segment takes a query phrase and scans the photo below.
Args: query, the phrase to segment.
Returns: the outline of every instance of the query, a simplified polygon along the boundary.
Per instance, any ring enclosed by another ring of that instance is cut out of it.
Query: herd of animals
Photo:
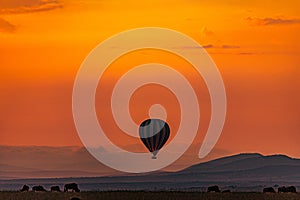
[[[77,184],[75,183],[64,184],[64,192],[70,192],[68,191],[75,192],[80,192],[80,189],[79,189]],[[278,187],[278,193],[297,193],[297,190],[295,186],[287,186],[289,187],[281,186],[283,187]],[[220,186],[215,185],[213,186],[209,186],[207,190],[208,193],[212,192],[221,193],[219,192],[225,193],[229,193],[232,191],[228,190],[225,190],[221,191],[219,187]],[[34,186],[32,187],[32,191],[36,192],[41,191],[46,191],[46,190],[43,186],[39,185],[38,186]],[[272,187],[267,187],[263,189],[263,193],[276,193],[275,189]],[[61,192],[61,190],[59,186],[51,186],[50,191],[53,192]],[[23,185],[22,189],[19,191],[23,192],[27,191],[28,192],[30,188],[26,185]]]
[[[80,192],[80,189],[79,189],[77,184],[75,183],[68,183],[70,184],[65,184],[64,187],[64,192],[70,192],[68,191],[75,192]],[[34,186],[32,187],[32,191],[37,192],[43,192],[47,190],[42,186],[40,185],[36,186]],[[61,190],[59,186],[51,186],[50,191],[53,192],[61,192]],[[28,185],[23,185],[22,189],[19,191],[24,192],[28,192],[30,188],[29,187]]]
[[[287,186],[289,187],[281,186],[283,187],[278,187],[278,193],[297,193],[297,190],[295,186]],[[228,193],[232,191],[228,190],[225,190],[221,191],[217,185],[212,186],[208,187],[207,193],[208,192],[215,192],[220,193],[220,192],[224,193]],[[272,187],[267,187],[263,189],[263,193],[276,193],[275,189]]]

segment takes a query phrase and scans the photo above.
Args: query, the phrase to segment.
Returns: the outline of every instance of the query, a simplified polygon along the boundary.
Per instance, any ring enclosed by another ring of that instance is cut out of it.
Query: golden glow
[[[81,63],[90,51],[99,43],[112,35],[128,29],[149,26],[163,27],[177,30],[192,37],[205,47],[215,61],[223,76],[228,97],[228,116],[224,131],[216,148],[225,150],[230,153],[252,151],[266,153],[283,153],[300,157],[299,134],[299,121],[300,83],[299,78],[300,46],[299,36],[300,32],[300,1],[237,1],[231,0],[226,2],[219,0],[208,1],[182,0],[153,1],[147,2],[130,0],[126,1],[67,0],[60,2],[64,7],[46,11],[21,13],[11,13],[0,11],[0,18],[15,26],[15,32],[5,31],[5,26],[0,23],[0,87],[1,91],[0,108],[0,145],[50,145],[54,146],[81,145],[73,124],[71,105],[72,84]],[[139,61],[129,55],[126,61],[129,65],[150,60],[154,57],[159,61],[164,61],[177,67],[189,76],[191,81],[197,82],[198,78],[185,68],[180,61],[165,54],[160,56],[152,51],[152,57],[142,56]],[[203,126],[203,133],[198,137],[203,138],[206,125]],[[209,110],[205,110],[204,115],[209,116]],[[199,98],[203,97],[200,91]],[[4,7],[0,4],[0,10]]]

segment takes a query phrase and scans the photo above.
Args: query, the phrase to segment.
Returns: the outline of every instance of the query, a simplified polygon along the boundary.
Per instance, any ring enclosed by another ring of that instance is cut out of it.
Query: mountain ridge
[[[268,155],[265,156],[261,154],[257,153],[241,153],[239,154],[234,155],[230,156],[227,156],[209,161],[208,162],[196,164],[187,168],[183,170],[181,170],[181,172],[186,171],[198,170],[219,171],[233,170],[232,165],[234,165],[236,170],[251,169],[261,167],[268,165],[275,165],[284,164],[295,165],[300,166],[300,159],[292,158],[288,156],[280,154]],[[250,164],[254,165],[254,161],[256,165],[252,166],[248,164]],[[295,162],[293,161],[297,161],[297,165]]]
[[[299,177],[300,175],[300,159],[294,158],[284,155],[280,154],[268,155],[264,155],[257,153],[240,153],[215,159],[207,162],[199,163],[179,171],[175,172],[164,172],[166,171],[153,172],[142,174],[127,174],[107,175],[97,176],[97,173],[88,171],[76,170],[36,170],[32,173],[40,175],[44,172],[49,173],[54,176],[56,171],[60,174],[64,174],[62,173],[67,171],[70,177],[96,177],[104,179],[114,177],[133,177],[135,178],[142,177],[161,176],[159,177],[170,176],[181,176],[189,174],[192,174],[193,177],[197,177],[200,175],[204,176],[208,174],[215,176],[217,174],[224,174],[228,173],[230,174],[246,172],[263,170],[272,167],[278,171],[272,173],[280,175],[279,170],[283,175],[284,169],[280,170],[278,169],[285,168],[299,169]],[[9,170],[3,170],[2,168],[2,173],[0,177],[5,177],[4,172],[10,172]],[[17,174],[22,174],[22,170],[12,170],[11,172],[17,172]],[[79,171],[81,176],[72,175],[72,172],[77,173],[75,172]],[[44,177],[31,177],[34,178],[49,178],[49,175]],[[26,168],[26,174],[31,169]],[[69,178],[59,176],[55,178]],[[29,178],[28,176],[26,177],[19,177],[22,178]],[[83,174],[86,173],[86,176]]]
[[[11,189],[19,188],[23,184],[39,184],[47,186],[54,184],[62,185],[68,182],[77,182],[83,190],[172,190],[187,190],[204,188],[210,185],[218,185],[223,188],[231,189],[235,191],[262,191],[262,187],[277,185],[296,185],[300,189],[300,159],[296,159],[283,155],[269,155],[265,156],[257,153],[247,153],[228,156],[197,164],[182,170],[175,172],[153,172],[142,174],[124,174],[112,176],[108,176],[76,177],[55,177],[53,172],[53,178],[34,178],[26,179],[0,180],[0,188]],[[5,176],[5,174],[0,175],[0,177],[15,177],[13,176]],[[64,172],[64,174],[72,173],[71,169],[68,173]]]

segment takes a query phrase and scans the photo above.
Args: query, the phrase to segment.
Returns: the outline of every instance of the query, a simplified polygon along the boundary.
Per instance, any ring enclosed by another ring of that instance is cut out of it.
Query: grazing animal
[[[70,184],[65,184],[64,188],[64,192],[72,191],[72,192],[76,191],[74,192],[80,192],[80,191],[77,184],[75,183],[68,183]]]
[[[284,186],[278,188],[278,193],[286,193],[287,192],[287,188]]]
[[[297,193],[296,188],[295,186],[291,186],[287,187],[283,186],[281,187],[279,187],[278,190],[279,193]]]
[[[208,192],[219,192],[217,193],[221,192],[218,186],[216,185],[214,186],[212,186],[208,187],[207,193]]]
[[[28,192],[29,190],[29,186],[25,185],[23,185],[22,189],[19,191],[23,192],[25,191]]]
[[[51,188],[51,192],[58,191],[56,192],[61,192],[60,187],[58,186],[52,186]]]
[[[222,193],[230,193],[232,191],[228,190],[223,190]]]
[[[275,191],[273,187],[268,187],[263,189],[263,193],[275,193]]]
[[[34,186],[33,185],[32,190],[36,192],[37,191],[46,191],[43,186],[39,185],[40,186]]]
[[[294,186],[290,186],[288,187],[287,188],[288,192],[295,193],[297,193],[296,187]]]

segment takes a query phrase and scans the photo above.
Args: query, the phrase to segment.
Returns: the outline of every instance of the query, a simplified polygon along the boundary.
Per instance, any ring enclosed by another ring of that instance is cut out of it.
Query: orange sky
[[[300,1],[251,1],[243,2],[232,0],[226,2],[219,0],[206,1],[183,0],[172,1],[168,0],[164,1],[155,0],[147,3],[131,0],[124,3],[114,0],[107,1],[85,0],[26,0],[22,1],[12,0],[1,0],[0,5],[0,111],[0,145],[29,145],[58,146],[81,145],[73,123],[71,106],[73,81],[82,61],[95,46],[109,36],[128,29],[149,26],[170,28],[187,34],[204,46],[216,63],[223,77],[227,93],[228,109],[225,127],[216,148],[229,153],[249,152],[274,153],[283,153],[295,157],[300,157],[300,106],[300,67],[300,41],[298,40],[300,32]],[[199,77],[186,69],[188,65],[184,61],[162,52],[137,52],[125,58],[120,58],[106,75],[107,84],[113,82],[119,74],[112,71],[120,66],[129,68],[140,62],[154,61],[172,65],[186,75],[192,83],[198,81]],[[203,120],[198,139],[202,138],[208,123],[207,119],[210,113],[206,107],[210,101],[204,98],[203,103]],[[204,82],[196,89],[199,98],[207,97]],[[141,104],[141,95],[137,91],[134,103],[140,108],[146,109]],[[171,120],[176,127],[176,112]],[[155,98],[148,100],[147,104],[160,100]],[[176,100],[169,106],[176,109]],[[112,125],[108,130],[115,130]]]

